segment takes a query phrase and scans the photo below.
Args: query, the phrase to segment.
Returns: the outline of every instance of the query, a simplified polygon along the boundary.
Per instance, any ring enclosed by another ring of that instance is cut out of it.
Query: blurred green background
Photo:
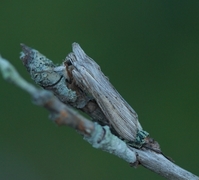
[[[37,49],[55,62],[60,63],[71,50],[71,42],[78,42],[88,55],[94,59],[101,67],[103,72],[107,75],[112,83],[135,110],[144,129],[150,132],[151,136],[159,142],[164,153],[173,158],[178,165],[194,173],[199,175],[199,145],[198,141],[199,113],[199,0],[186,1],[188,0],[139,1],[126,0],[94,1],[77,0],[71,1],[65,0],[49,1],[1,0],[0,11],[0,54],[12,63],[26,80],[32,81],[19,59],[20,43],[24,43]],[[158,175],[142,167],[136,169],[132,168],[124,161],[112,155],[93,148],[86,142],[72,129],[65,127],[59,128],[49,120],[47,111],[32,104],[29,95],[18,88],[6,82],[0,76],[0,179],[5,180],[54,180],[71,179],[69,180],[106,179],[120,180],[125,179],[164,179]]]

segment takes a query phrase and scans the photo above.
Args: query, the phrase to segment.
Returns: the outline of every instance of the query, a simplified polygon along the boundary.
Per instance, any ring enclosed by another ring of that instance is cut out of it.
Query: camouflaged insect
[[[77,43],[73,43],[73,52],[69,54],[63,64],[59,66],[54,65],[53,62],[37,51],[27,46],[22,44],[22,49],[21,58],[24,65],[25,65],[33,80],[42,87],[52,91],[62,102],[82,111],[89,115],[92,119],[102,125],[108,125],[113,133],[114,134],[132,146],[140,148],[145,143],[145,137],[149,135],[142,128],[138,120],[138,115],[134,110],[122,97],[112,85],[107,78],[102,72],[98,64],[88,56],[85,53]]]
[[[85,54],[85,53],[77,43],[73,43],[73,53],[71,53],[67,56],[66,61],[70,61],[74,68],[71,72],[73,77],[78,85],[82,90],[91,94],[96,101],[100,108],[104,114],[110,126],[115,129],[121,139],[128,141],[134,142],[143,141],[139,134],[137,137],[137,132],[143,131],[138,119],[138,115],[134,110],[122,97],[112,85],[109,81],[107,77],[103,74],[99,66],[95,61]]]

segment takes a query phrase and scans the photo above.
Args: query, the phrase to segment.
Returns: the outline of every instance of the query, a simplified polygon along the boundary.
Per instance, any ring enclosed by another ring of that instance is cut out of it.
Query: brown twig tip
[[[33,49],[29,47],[23,43],[20,43],[20,47],[21,45],[23,51],[23,49],[26,50]]]
[[[25,54],[29,54],[32,50],[32,48],[27,46],[28,45],[26,45],[22,43],[20,43],[20,44],[22,48],[23,53]]]
[[[27,66],[28,63],[29,65],[31,58],[32,60],[33,54],[33,49],[22,43],[20,44],[22,48],[22,50],[20,58],[25,66]]]

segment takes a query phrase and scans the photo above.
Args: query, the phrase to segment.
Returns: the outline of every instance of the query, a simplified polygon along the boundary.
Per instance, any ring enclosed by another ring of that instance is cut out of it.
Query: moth
[[[99,66],[95,61],[85,54],[85,53],[77,43],[73,43],[73,53],[70,53],[66,58],[66,62],[70,62],[73,67],[70,72],[78,87],[79,87],[85,92],[91,95],[94,99],[99,107],[106,118],[107,123],[114,129],[121,139],[128,141],[136,141],[137,133],[143,130],[138,120],[138,115],[131,106],[127,103],[113,86],[108,79],[102,72]]]
[[[85,53],[77,43],[73,43],[72,48],[73,52],[68,55],[61,66],[54,65],[52,61],[47,58],[36,50],[29,47],[21,43],[22,48],[21,59],[34,81],[45,89],[50,90],[64,103],[82,111],[89,115],[94,121],[96,121],[102,125],[108,125],[113,133],[121,139],[136,146],[141,147],[145,142],[148,133],[143,130],[138,120],[138,115],[131,106],[127,103],[113,86],[101,70],[98,64]]]

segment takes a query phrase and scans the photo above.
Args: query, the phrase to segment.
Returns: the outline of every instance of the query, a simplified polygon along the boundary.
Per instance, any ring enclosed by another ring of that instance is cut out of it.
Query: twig
[[[123,141],[116,136],[111,133],[108,126],[101,127],[98,123],[94,123],[77,113],[68,106],[67,106],[60,101],[49,91],[39,89],[27,82],[20,76],[16,70],[8,61],[4,59],[0,56],[0,70],[5,80],[9,81],[9,82],[13,83],[26,91],[31,95],[35,104],[41,106],[45,108],[50,112],[51,118],[56,124],[61,125],[69,126],[75,129],[84,136],[84,139],[88,141],[94,147],[113,154],[121,158],[130,163],[134,163],[137,159],[136,158],[136,153],[129,149],[129,147]]]
[[[123,99],[110,83],[101,71],[99,67],[92,59],[88,57],[77,43],[73,43],[73,53],[68,55],[65,62],[60,66],[56,66],[48,59],[37,51],[22,44],[23,52],[21,58],[28,71],[35,82],[44,88],[52,91],[55,96],[54,96],[48,91],[38,89],[23,80],[18,74],[12,66],[12,65],[2,58],[0,58],[0,68],[5,79],[9,80],[30,93],[34,100],[34,103],[42,106],[49,110],[51,114],[51,118],[59,125],[66,125],[76,129],[83,135],[85,139],[95,147],[114,154],[135,166],[139,163],[143,166],[155,172],[168,179],[181,179],[179,180],[195,179],[199,180],[199,177],[181,168],[163,156],[158,143],[147,136],[148,134],[143,138],[139,133],[143,131],[135,112]],[[76,113],[65,104],[81,110],[85,112],[99,123],[94,123]]]

